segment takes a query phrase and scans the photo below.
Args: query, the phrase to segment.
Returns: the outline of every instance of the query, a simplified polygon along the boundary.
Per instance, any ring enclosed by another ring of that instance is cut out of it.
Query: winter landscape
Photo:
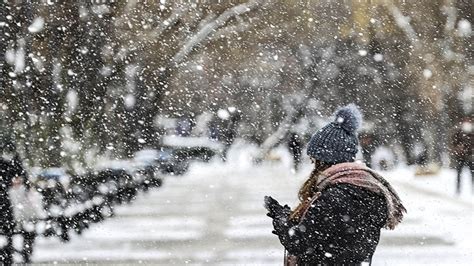
[[[43,263],[106,263],[121,262],[134,263],[179,264],[240,265],[244,264],[261,265],[277,265],[283,263],[283,250],[276,236],[271,233],[271,222],[265,214],[262,201],[264,195],[271,194],[290,204],[296,203],[295,192],[311,170],[308,164],[297,174],[290,173],[290,155],[279,149],[284,163],[269,164],[256,168],[247,160],[251,147],[237,146],[231,153],[229,166],[218,162],[210,165],[195,165],[186,176],[166,179],[166,188],[142,195],[132,205],[117,210],[117,216],[92,228],[82,236],[75,238],[66,245],[55,239],[40,239],[33,260]],[[375,254],[373,265],[470,265],[474,255],[472,250],[473,242],[473,197],[470,189],[465,189],[460,197],[453,196],[455,172],[447,170],[433,176],[415,177],[411,168],[401,167],[384,173],[395,184],[408,208],[407,221],[396,230],[383,232],[381,243]],[[466,172],[464,181],[468,187],[470,181]]]
[[[474,189],[472,141],[472,89],[474,85],[474,36],[472,30],[474,6],[471,0],[412,1],[248,0],[212,1],[87,0],[69,1],[43,0],[0,1],[0,254],[0,264],[122,264],[199,265],[471,265],[474,260]]]

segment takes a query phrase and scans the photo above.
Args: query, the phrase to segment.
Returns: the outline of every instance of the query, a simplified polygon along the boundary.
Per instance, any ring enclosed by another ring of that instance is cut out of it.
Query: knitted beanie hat
[[[312,136],[307,148],[307,153],[310,157],[320,161],[333,164],[345,162],[353,162],[358,151],[358,145],[357,130],[360,126],[362,122],[362,115],[358,108],[354,103],[338,109],[334,114],[335,120],[319,130]]]

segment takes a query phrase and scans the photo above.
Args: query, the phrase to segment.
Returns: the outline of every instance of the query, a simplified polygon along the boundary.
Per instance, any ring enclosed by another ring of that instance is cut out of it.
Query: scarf
[[[303,215],[299,216],[300,221],[306,214],[312,204],[321,194],[324,189],[330,186],[343,183],[357,186],[384,196],[388,209],[387,221],[384,227],[388,229],[393,229],[402,221],[404,212],[406,214],[406,210],[396,192],[390,184],[380,175],[373,170],[362,164],[351,162],[334,165],[323,171],[318,177],[316,185],[317,192],[304,206],[301,211]],[[293,266],[297,265],[298,257],[290,254],[285,249],[284,260],[284,266]]]
[[[383,195],[386,201],[388,209],[388,215],[385,228],[389,229],[393,229],[402,221],[404,213],[406,213],[406,210],[401,201],[398,195],[391,185],[380,175],[373,170],[360,163],[349,162],[347,163],[342,163],[334,165],[323,171],[321,175],[318,177],[318,181],[316,185],[318,193],[322,191],[326,188],[332,185],[344,183],[353,185],[367,189],[380,195]]]

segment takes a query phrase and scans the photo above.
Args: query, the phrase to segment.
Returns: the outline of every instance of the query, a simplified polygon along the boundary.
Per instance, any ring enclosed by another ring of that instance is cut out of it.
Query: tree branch
[[[140,51],[144,49],[148,45],[156,42],[163,33],[177,23],[180,18],[189,10],[189,6],[177,6],[171,10],[173,10],[169,17],[159,24],[156,28],[140,37],[139,39],[131,44],[126,45],[125,48],[118,52],[116,58],[121,61],[124,61],[130,57],[130,51]]]
[[[150,39],[155,40],[159,37],[161,36],[161,35],[164,31],[172,26],[177,23],[177,22],[185,12],[189,10],[189,8],[187,7],[180,6],[175,8],[174,7],[173,11],[167,19],[165,20],[157,27],[151,32],[147,34],[147,39],[150,40]]]
[[[213,34],[212,34],[210,38],[213,40],[224,38],[232,34],[247,31],[252,25],[249,23],[242,21],[242,22],[236,25],[229,26],[218,30]]]
[[[448,61],[453,60],[460,62],[464,59],[464,55],[457,53],[452,49],[454,36],[456,29],[457,11],[452,0],[447,0],[444,5],[441,9],[442,13],[446,16],[446,22],[444,26],[444,40],[442,43],[443,47],[442,49],[444,58],[448,60]]]
[[[403,15],[403,14],[398,7],[394,5],[392,1],[385,1],[385,5],[390,12],[395,21],[395,22],[405,34],[406,36],[412,44],[415,49],[421,48],[420,43],[418,36],[416,32],[410,23],[410,17],[406,16]]]
[[[224,25],[231,19],[235,17],[248,12],[254,9],[260,5],[260,1],[254,0],[249,1],[249,2],[238,5],[226,10],[219,16],[214,20],[208,23],[201,28],[194,36],[190,37],[187,41],[173,58],[172,61],[174,64],[178,64],[182,62],[190,53],[194,48],[205,40],[209,36],[220,27]]]

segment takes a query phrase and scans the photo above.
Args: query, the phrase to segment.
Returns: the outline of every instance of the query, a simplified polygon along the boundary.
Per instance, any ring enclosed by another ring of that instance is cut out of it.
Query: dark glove
[[[285,231],[287,231],[290,226],[289,221],[289,216],[291,213],[291,208],[287,205],[281,206],[278,201],[269,196],[264,196],[264,205],[268,212],[267,216],[271,217],[274,220],[272,221],[274,229],[272,233],[276,235],[283,235]]]
[[[264,206],[267,210],[268,212],[267,216],[268,216],[275,219],[277,217],[287,217],[291,212],[291,210],[288,205],[282,206],[278,203],[278,201],[269,196],[265,196],[264,199]]]
[[[292,225],[288,219],[287,217],[278,217],[274,219],[273,220],[272,222],[274,229],[272,232],[274,234],[280,236],[280,235],[284,235],[289,229]]]

